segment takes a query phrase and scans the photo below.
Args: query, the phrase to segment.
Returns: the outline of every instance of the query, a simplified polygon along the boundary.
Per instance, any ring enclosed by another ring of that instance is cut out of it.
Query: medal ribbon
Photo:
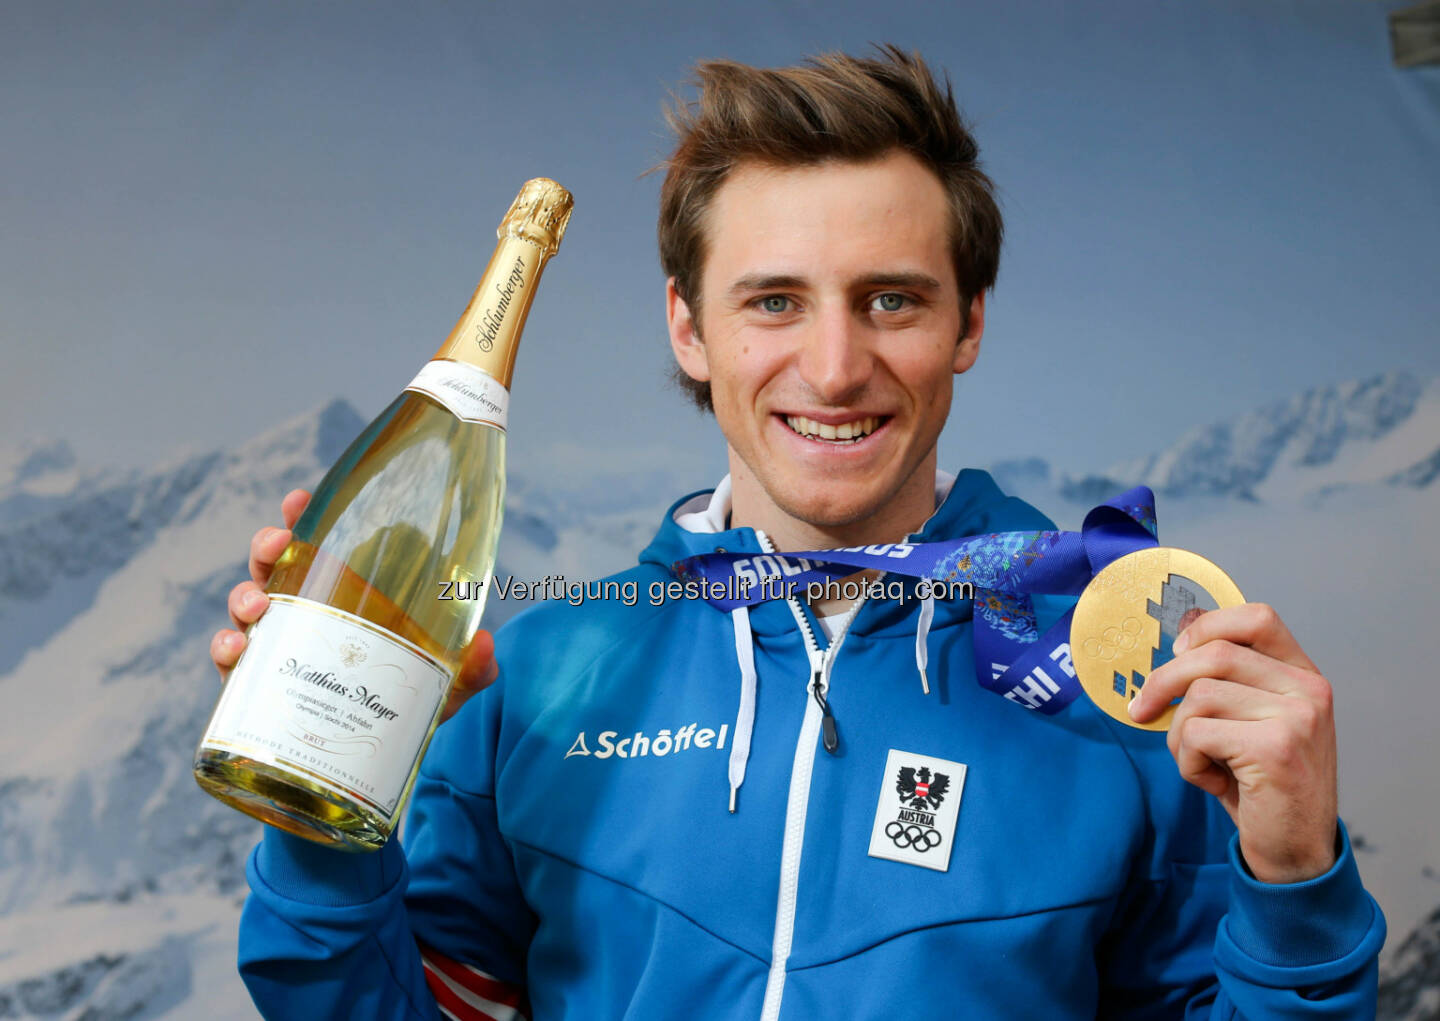
[[[1157,544],[1154,495],[1142,485],[1088,511],[1080,531],[1023,531],[996,533],[930,543],[896,543],[794,553],[706,553],[675,562],[671,568],[682,580],[696,585],[701,596],[723,611],[804,593],[810,585],[847,577],[864,568],[929,581],[940,593],[950,584],[967,583],[974,588],[973,641],[977,681],[988,690],[1045,714],[1056,714],[1081,693],[1068,650],[1072,610],[1040,635],[1031,595],[1078,595],[1098,572],[1120,556]]]

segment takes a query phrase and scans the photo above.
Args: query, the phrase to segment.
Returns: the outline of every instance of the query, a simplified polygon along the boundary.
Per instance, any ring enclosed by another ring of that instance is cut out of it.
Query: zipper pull
[[[831,754],[835,754],[838,748],[838,734],[835,718],[828,702],[820,687],[820,674],[817,672],[812,683],[812,693],[822,712],[822,742],[826,751]]]

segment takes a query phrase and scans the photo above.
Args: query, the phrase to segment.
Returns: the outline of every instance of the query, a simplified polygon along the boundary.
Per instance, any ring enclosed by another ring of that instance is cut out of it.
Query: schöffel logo
[[[564,757],[586,756],[598,759],[618,758],[625,759],[651,756],[662,757],[696,748],[724,750],[728,734],[728,724],[722,724],[718,731],[692,722],[672,732],[669,728],[661,729],[652,736],[641,730],[622,738],[617,730],[600,731],[595,737],[592,751],[585,730],[579,733]]]
[[[902,766],[897,773],[896,790],[902,806],[896,818],[887,824],[884,832],[898,848],[911,848],[921,854],[941,845],[942,836],[935,826],[935,811],[941,807],[950,783],[949,776],[940,772],[933,773],[926,767]]]

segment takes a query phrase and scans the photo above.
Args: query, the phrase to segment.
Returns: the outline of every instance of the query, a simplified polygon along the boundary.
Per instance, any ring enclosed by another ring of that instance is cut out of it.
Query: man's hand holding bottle
[[[227,606],[233,628],[217,630],[210,643],[210,654],[223,682],[236,664],[246,646],[245,630],[265,613],[270,603],[264,590],[276,563],[291,539],[291,530],[310,500],[310,492],[297,488],[286,495],[280,504],[284,528],[267,527],[260,529],[252,538],[249,551],[249,569],[251,580],[238,583],[229,594]],[[469,698],[492,683],[498,677],[498,666],[494,658],[494,640],[488,631],[482,630],[476,632],[467,650],[462,667],[455,679],[440,717],[442,722],[453,716]]]

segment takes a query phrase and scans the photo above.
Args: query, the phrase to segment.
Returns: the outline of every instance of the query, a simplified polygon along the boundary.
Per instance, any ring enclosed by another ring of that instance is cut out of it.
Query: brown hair
[[[705,216],[713,197],[731,171],[747,160],[781,167],[877,159],[897,149],[910,153],[935,172],[946,190],[950,205],[952,254],[964,316],[974,295],[994,287],[1004,226],[989,179],[979,168],[977,143],[960,118],[947,75],[942,88],[920,56],[886,44],[875,59],[827,53],[790,68],[762,69],[722,59],[696,65],[697,101],[675,101],[666,114],[677,141],[661,192],[658,234],[662,268],[699,323],[699,280],[706,253]],[[702,410],[713,410],[709,384],[691,379],[676,367],[675,379]]]

